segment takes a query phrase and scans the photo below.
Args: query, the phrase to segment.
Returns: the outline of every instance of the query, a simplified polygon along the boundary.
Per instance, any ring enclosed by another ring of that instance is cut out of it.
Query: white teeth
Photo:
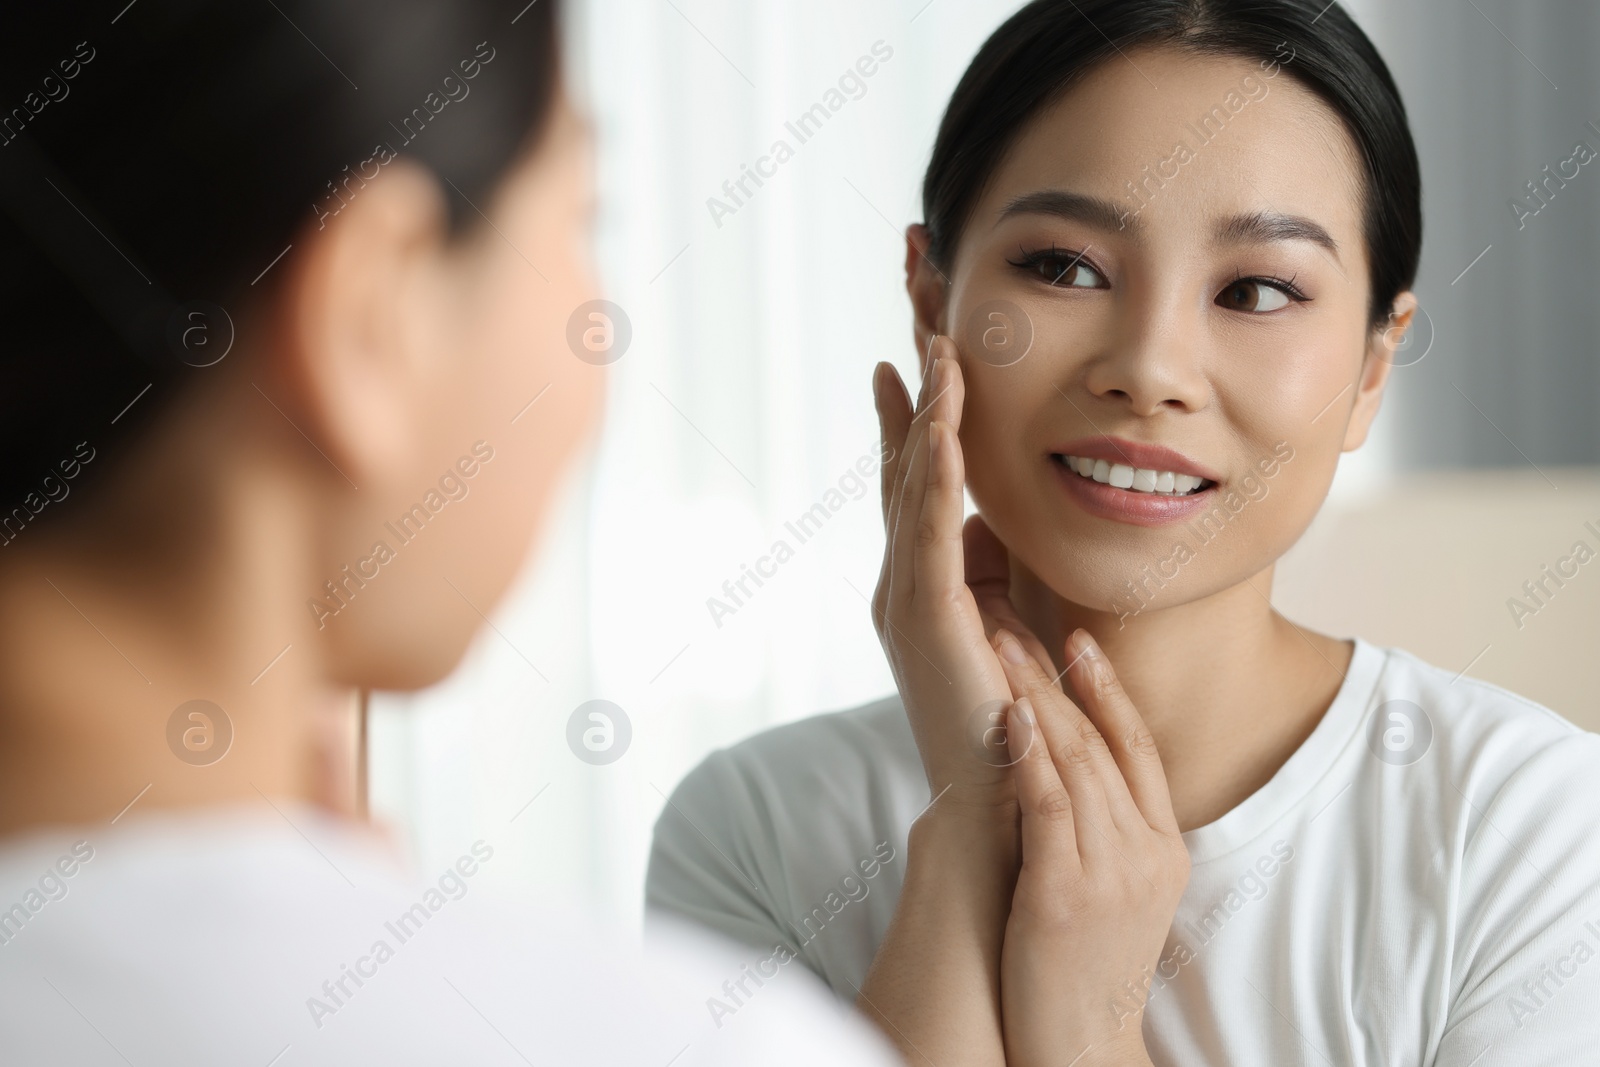
[[[1129,489],[1137,492],[1167,495],[1185,495],[1198,488],[1203,482],[1203,478],[1167,471],[1158,471],[1081,457],[1063,456],[1065,465],[1083,477],[1118,488]]]

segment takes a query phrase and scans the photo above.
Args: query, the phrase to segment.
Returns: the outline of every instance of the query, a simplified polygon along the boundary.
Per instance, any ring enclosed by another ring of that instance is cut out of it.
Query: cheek
[[[1020,484],[1027,458],[1022,455],[1030,411],[1039,407],[1042,395],[1054,393],[1048,381],[1030,372],[1026,362],[998,368],[964,356],[962,366],[965,391],[960,434],[970,490],[975,494],[986,493],[990,496]]]

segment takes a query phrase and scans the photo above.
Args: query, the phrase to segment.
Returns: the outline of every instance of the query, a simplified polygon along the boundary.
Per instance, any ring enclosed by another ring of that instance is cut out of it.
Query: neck
[[[285,590],[304,562],[285,558],[285,546],[304,543],[289,526],[296,511],[289,486],[246,472],[227,487],[186,479],[200,471],[176,458],[169,477],[131,490],[143,496],[136,509],[119,508],[117,500],[84,500],[93,510],[62,516],[73,524],[30,528],[0,551],[0,836],[41,825],[108,823],[158,810],[300,799],[350,813],[355,807],[351,777],[331,768],[352,768],[353,696],[321,681],[317,644]],[[193,700],[209,701],[223,712],[197,719],[174,711]],[[231,728],[231,742],[219,759],[220,737]]]
[[[1124,688],[1156,740],[1181,829],[1186,831],[1215,820],[1263,785],[1311,733],[1339,690],[1352,653],[1352,645],[1295,626],[1272,609],[1269,599],[1274,568],[1204,598],[1163,608],[1155,602],[1135,616],[1090,610],[1059,597],[1013,561],[1013,598],[1021,615],[1064,669],[1063,649],[1066,637],[1078,626],[1088,630],[1104,650]]]

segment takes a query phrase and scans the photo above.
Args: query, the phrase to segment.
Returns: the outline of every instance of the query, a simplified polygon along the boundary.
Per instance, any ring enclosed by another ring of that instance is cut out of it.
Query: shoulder
[[[1443,768],[1463,788],[1497,790],[1527,776],[1527,767],[1572,769],[1593,764],[1600,751],[1600,735],[1582,729],[1553,710],[1496,685],[1428,663],[1401,649],[1383,649],[1386,659],[1369,711],[1376,721],[1368,724],[1371,731],[1380,732],[1387,713],[1414,717],[1420,743],[1437,747]]]
[[[793,953],[842,995],[864,975],[877,940],[893,913],[910,824],[930,800],[918,752],[897,695],[849,710],[816,716],[766,731],[706,757],[675,789],[656,823],[646,882],[646,902],[651,915],[669,914],[710,927],[729,939],[768,951],[783,945],[779,958]]]
[[[657,826],[657,836],[672,833],[679,814],[698,815],[722,826],[735,820],[765,832],[836,820],[855,822],[862,812],[926,804],[928,791],[917,750],[898,695],[892,695],[855,708],[818,715],[767,730],[707,756],[677,787]]]
[[[1487,1045],[1501,1056],[1485,1062],[1587,1062],[1600,1031],[1591,1007],[1600,990],[1600,964],[1579,966],[1600,951],[1600,734],[1584,730],[1546,707],[1495,685],[1425,663],[1405,652],[1390,650],[1375,700],[1377,714],[1389,701],[1407,701],[1421,709],[1431,726],[1431,751],[1422,753],[1414,767],[1430,769],[1431,779],[1412,776],[1410,767],[1389,768],[1393,805],[1421,806],[1419,798],[1436,797],[1442,847],[1451,853],[1450,870],[1433,903],[1451,926],[1447,966],[1450,1007],[1436,1062],[1476,1062]],[[1526,1024],[1537,1013],[1538,1026]]]

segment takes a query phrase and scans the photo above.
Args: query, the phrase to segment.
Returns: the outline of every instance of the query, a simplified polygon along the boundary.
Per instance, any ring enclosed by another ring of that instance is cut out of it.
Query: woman
[[[1600,797],[1592,775],[1600,739],[1511,694],[1368,643],[1316,634],[1275,614],[1268,599],[1274,565],[1320,508],[1341,454],[1361,446],[1379,407],[1395,348],[1412,319],[1421,225],[1418,165],[1401,100],[1383,61],[1341,7],[1316,0],[1034,0],[999,28],[974,58],[946,110],[924,183],[925,222],[908,231],[906,269],[924,375],[915,408],[886,365],[874,377],[889,464],[884,481],[887,548],[873,612],[900,691],[893,699],[779,728],[708,758],[681,786],[657,826],[649,903],[759,945],[783,945],[877,1018],[915,1062],[983,1064],[1546,1064],[1588,1062],[1600,1031]],[[962,529],[963,486],[978,510]]]
[[[413,875],[355,813],[351,789],[331,776],[354,689],[422,687],[447,674],[509,584],[548,511],[553,486],[596,418],[603,373],[567,335],[591,310],[589,133],[560,87],[555,2],[224,3],[122,1],[34,8],[4,35],[0,168],[7,333],[0,412],[0,1050],[5,1063],[886,1063],[874,1034],[792,978],[728,1019],[708,1018],[703,999],[740,975],[738,959],[701,948],[648,962],[535,907],[492,904],[496,872],[537,813],[485,828],[447,869]]]

